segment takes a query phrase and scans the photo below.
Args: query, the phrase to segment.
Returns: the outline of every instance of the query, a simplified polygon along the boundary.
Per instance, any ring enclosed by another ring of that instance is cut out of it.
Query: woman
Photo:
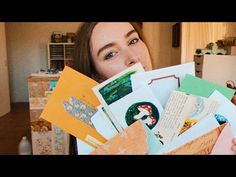
[[[134,64],[140,61],[145,70],[148,71],[152,69],[150,53],[145,42],[139,23],[93,23],[85,23],[80,29],[77,33],[77,37],[75,49],[75,69],[88,76],[100,82],[105,80],[120,72]]]
[[[143,35],[142,32],[140,23],[130,23],[126,22],[120,23],[90,22],[92,23],[85,23],[81,26],[76,35],[75,57],[74,69],[75,69],[99,82],[101,82],[113,76],[138,62],[142,64],[146,72],[147,71],[152,70],[151,56]],[[236,139],[234,139],[232,148],[236,153]]]
[[[142,24],[133,22],[131,23],[115,23],[91,22],[89,23],[84,23],[78,30],[76,34],[75,52],[74,59],[74,69],[84,74],[100,83],[131,66],[139,62],[143,65],[146,71],[152,70],[152,65],[151,60],[150,53],[145,41],[141,28]],[[71,153],[76,155],[76,140],[74,136],[71,139],[72,146]]]

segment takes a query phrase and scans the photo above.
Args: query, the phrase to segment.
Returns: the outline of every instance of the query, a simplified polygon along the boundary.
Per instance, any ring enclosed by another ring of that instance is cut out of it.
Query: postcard
[[[219,106],[216,112],[216,118],[218,119],[222,119],[218,121],[224,120],[230,124],[233,132],[234,137],[236,137],[236,106],[223,95],[219,92],[216,89],[209,98],[214,100],[218,102],[219,104]]]
[[[128,95],[117,101],[108,106],[111,112],[115,117],[118,122],[122,127],[124,129],[126,128],[135,122],[140,119],[152,130],[155,128],[159,120],[163,110],[163,108],[159,102],[156,98],[151,89],[147,86],[143,86],[138,89],[138,90],[134,91]]]
[[[90,153],[90,155],[137,155],[156,154],[162,147],[162,145],[158,140],[154,134],[140,119],[133,124],[127,128],[121,133],[118,134],[104,144],[100,146]]]
[[[134,74],[141,72],[145,72],[141,64],[139,63],[138,63],[134,65],[116,75],[105,81],[100,84],[93,87],[93,90],[95,94],[100,101],[102,105],[109,105],[117,101],[125,96],[129,94],[134,90],[132,90],[131,79],[131,75]]]
[[[119,133],[123,131],[124,129],[120,124],[119,122],[114,115],[110,110],[108,106],[106,105],[101,105],[97,107],[98,110],[102,117],[105,118],[106,121],[109,121],[109,123],[113,128],[114,129]]]
[[[95,150],[95,148],[89,145],[83,141],[82,141],[78,138],[76,138],[77,151],[77,155],[87,155],[93,151]]]
[[[235,90],[231,89],[203,79],[187,74],[183,80],[179,89],[179,91],[186,92],[186,93],[204,97],[208,98],[215,90],[217,90],[222,94],[229,100],[231,100],[235,92]]]
[[[174,138],[170,143],[165,145],[159,152],[161,154],[166,154],[166,153],[178,148],[183,145],[205,134],[215,129],[220,126],[220,125],[213,114],[209,114],[209,115],[205,117],[197,123],[187,130],[180,135]]]
[[[229,123],[228,122],[222,131],[213,148],[211,152],[212,155],[235,155],[235,152],[231,150],[232,145],[233,145],[232,141],[233,137],[232,129]]]
[[[100,107],[99,105],[97,113],[94,114],[91,118],[91,120],[96,130],[104,137],[108,140],[115,136],[115,135],[119,133],[119,132],[115,127],[115,126],[112,121],[113,120],[110,120],[104,112],[101,105]]]
[[[154,70],[143,73],[138,73],[134,75],[131,75],[131,79],[133,90],[135,90],[144,85],[149,85],[156,97],[160,102],[163,107],[165,107],[167,101],[171,93],[171,91],[176,90],[180,87],[180,83],[181,83],[186,74],[190,74],[194,76],[195,76],[195,68],[194,62],[183,64]]]
[[[195,139],[170,152],[166,153],[169,155],[192,155],[196,154],[203,155],[208,155],[211,153],[214,146],[222,131],[222,130],[225,126],[225,124],[222,124],[217,128]]]
[[[174,138],[178,136],[187,130],[203,118],[211,113],[215,113],[219,104],[216,101],[201,97],[189,95],[183,92],[176,91],[172,91],[172,92],[168,100],[166,107],[163,112],[155,130],[154,130],[157,135],[159,139],[163,144],[167,144],[171,142]]]
[[[56,80],[51,80],[50,83],[50,89],[48,90],[53,91],[56,86],[56,85],[58,81]]]
[[[93,147],[103,144],[106,140],[93,126],[90,119],[96,111],[96,107],[100,105],[99,101],[96,97],[92,91],[92,88],[98,84],[98,83],[86,76],[66,66],[63,71],[43,111],[40,117],[54,124],[60,128],[71,134]]]

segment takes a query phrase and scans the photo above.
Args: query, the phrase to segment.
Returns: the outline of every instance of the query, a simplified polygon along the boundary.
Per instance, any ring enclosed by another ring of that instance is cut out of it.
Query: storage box
[[[59,77],[33,77],[31,76],[27,78],[28,84],[28,88],[30,108],[30,114],[31,134],[33,155],[59,155],[63,154],[64,155],[69,154],[69,134],[47,121],[41,118],[40,116],[46,104],[47,104],[48,98],[52,92],[52,88]]]
[[[195,69],[195,75],[200,78],[202,77],[203,60],[204,56],[205,55],[194,55]]]
[[[227,54],[230,55],[236,55],[236,46],[231,46],[227,47],[226,51],[227,49]]]

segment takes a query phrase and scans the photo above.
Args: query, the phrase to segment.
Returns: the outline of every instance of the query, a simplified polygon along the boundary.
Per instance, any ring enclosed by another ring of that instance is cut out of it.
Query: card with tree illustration
[[[144,72],[144,70],[141,64],[139,63],[138,63],[134,65],[116,75],[98,85],[93,88],[93,91],[101,103],[105,105],[110,105],[115,102],[129,94],[133,91],[131,81],[131,75],[142,72]]]

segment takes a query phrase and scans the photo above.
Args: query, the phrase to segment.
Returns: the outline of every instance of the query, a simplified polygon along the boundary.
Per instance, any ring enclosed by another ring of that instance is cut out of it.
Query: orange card
[[[147,153],[148,151],[147,136],[145,132],[145,129],[141,121],[142,120],[139,120],[134,123],[127,128],[122,132],[118,134],[108,141],[103,145],[100,146],[92,152],[89,154],[94,155],[116,155],[120,154],[125,155],[131,154],[136,155],[143,155]]]
[[[108,141],[103,145],[100,146],[92,152],[89,154],[94,155],[100,154],[107,155],[113,155],[117,154],[122,155],[150,155],[157,154],[163,146],[156,136],[145,123],[143,123],[141,119],[139,119],[128,127],[122,132],[116,135]]]
[[[92,91],[92,88],[98,84],[97,82],[82,74],[66,66],[63,71],[59,79],[57,84],[52,93],[41,115],[42,118],[52,123],[90,145],[96,147],[106,142],[106,139],[95,130],[91,124],[91,126],[87,123],[81,121],[83,116],[87,115],[91,116],[95,112],[96,108],[100,103]],[[74,107],[77,110],[83,110],[73,114]],[[70,100],[75,101],[74,102],[78,103],[77,105],[70,102]],[[80,115],[80,112],[83,112],[83,114]],[[76,114],[79,117],[75,117]]]

